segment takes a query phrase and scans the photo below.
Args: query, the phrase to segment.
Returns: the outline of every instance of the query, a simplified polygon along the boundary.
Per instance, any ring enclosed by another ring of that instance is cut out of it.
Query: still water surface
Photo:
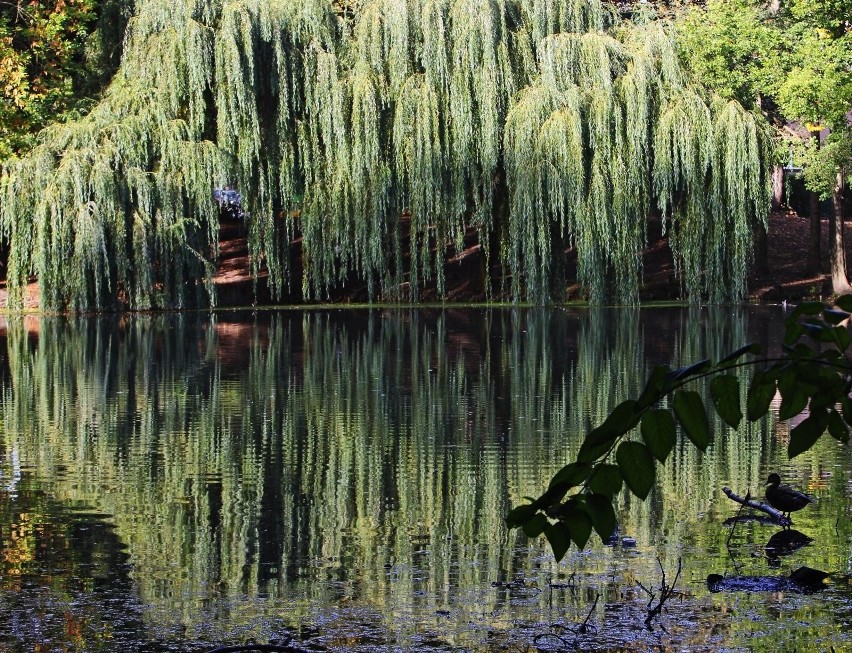
[[[638,392],[652,366],[720,356],[746,342],[778,343],[784,314],[779,306],[712,309],[571,310],[390,310],[192,314],[94,319],[29,318],[8,322],[0,352],[0,651],[203,651],[218,645],[300,639],[302,644],[334,650],[766,650],[852,650],[852,455],[826,436],[812,453],[786,461],[787,423],[745,424],[736,432],[714,422],[715,442],[705,455],[679,444],[646,503],[626,495],[619,499],[620,539],[613,547],[594,540],[556,564],[543,542],[506,529],[502,518],[527,495],[538,495],[552,474],[576,454],[582,435],[618,402]],[[778,528],[756,522],[726,526],[739,507],[721,493],[722,486],[757,495],[773,469],[820,500],[795,516],[795,527],[814,542],[786,556],[768,557],[764,546]],[[832,572],[831,584],[819,592],[709,592],[706,575],[778,576],[804,565]],[[673,578],[680,560],[679,592],[650,630],[644,626],[648,594]]]

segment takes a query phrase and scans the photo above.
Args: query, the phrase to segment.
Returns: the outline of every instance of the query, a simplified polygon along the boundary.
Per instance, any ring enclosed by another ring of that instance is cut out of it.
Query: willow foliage
[[[637,302],[646,222],[655,211],[662,215],[690,298],[741,298],[751,249],[751,229],[767,211],[767,139],[760,120],[734,104],[721,103],[692,86],[679,69],[671,42],[659,25],[626,25],[600,0],[234,0],[227,2],[144,0],[130,24],[122,66],[101,102],[84,118],[47,129],[32,152],[0,163],[0,233],[8,250],[9,304],[20,307],[27,279],[38,277],[45,309],[92,309],[122,304],[134,308],[215,303],[212,280],[217,256],[218,213],[211,191],[226,184],[239,189],[244,202],[253,272],[266,271],[274,298],[284,296],[296,281],[306,299],[322,298],[345,282],[364,282],[372,298],[415,300],[424,281],[432,280],[443,294],[445,259],[473,232],[511,281],[505,289],[513,299],[546,303],[561,294],[565,248],[575,246],[579,279],[593,301]],[[301,277],[292,270],[288,256],[295,241],[301,248]]]

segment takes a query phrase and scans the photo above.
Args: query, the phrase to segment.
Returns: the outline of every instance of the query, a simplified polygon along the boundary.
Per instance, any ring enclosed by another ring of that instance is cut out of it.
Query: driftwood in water
[[[818,591],[825,587],[824,580],[830,576],[827,572],[803,566],[790,573],[789,576],[739,576],[727,577],[717,574],[710,574],[707,578],[707,587],[713,593],[722,591],[731,592],[737,591],[752,592],[767,591],[765,592],[791,591],[808,593]]]
[[[728,487],[723,487],[723,491],[731,500],[741,504],[741,505],[762,511],[769,515],[777,523],[782,526],[788,526],[793,522],[780,511],[764,503],[747,498],[743,498],[735,493]]]

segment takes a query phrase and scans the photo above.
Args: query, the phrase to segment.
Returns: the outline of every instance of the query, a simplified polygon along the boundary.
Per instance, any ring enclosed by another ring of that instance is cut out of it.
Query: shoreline
[[[354,308],[469,308],[530,307],[538,305],[521,302],[514,303],[501,296],[489,298],[480,286],[484,261],[480,246],[472,242],[469,248],[450,258],[446,264],[447,291],[444,299],[438,296],[433,282],[420,289],[421,300],[415,303],[395,301],[367,301],[365,286],[356,283],[353,289],[335,291],[327,301],[303,302],[293,293],[277,302],[271,300],[262,272],[256,282],[251,278],[247,241],[240,223],[223,221],[220,230],[219,259],[214,277],[217,299],[215,307],[134,310],[123,309],[82,312],[42,311],[39,307],[38,282],[34,281],[27,285],[23,310],[11,311],[5,308],[7,294],[5,278],[0,278],[0,315],[72,315],[135,314],[196,311],[211,312],[242,310],[313,310]],[[804,253],[807,247],[807,219],[790,210],[777,210],[769,215],[768,248],[769,273],[760,275],[753,270],[748,277],[749,295],[737,304],[777,303],[827,299],[832,296],[830,276],[827,272],[813,277],[804,273]],[[673,257],[659,225],[652,222],[649,229],[648,243],[643,253],[643,282],[639,292],[640,306],[669,305],[690,305],[683,296],[681,284],[675,273]],[[566,286],[567,299],[550,305],[556,307],[580,307],[590,305],[582,298],[580,285],[574,282]],[[827,260],[828,238],[828,220],[823,218],[823,258]],[[572,276],[576,257],[572,249],[566,253],[568,278]],[[301,285],[298,277],[299,261],[294,261],[294,285]],[[847,259],[852,260],[851,236],[847,241]],[[852,233],[852,221],[846,221],[847,233]],[[254,297],[254,301],[247,303],[246,297]]]

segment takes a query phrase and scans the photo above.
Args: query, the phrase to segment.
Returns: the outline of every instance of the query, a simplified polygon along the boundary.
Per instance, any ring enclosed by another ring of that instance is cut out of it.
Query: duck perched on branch
[[[799,510],[815,500],[809,495],[808,495],[786,485],[781,485],[781,479],[778,473],[771,473],[768,478],[765,495],[766,499],[770,505],[786,514],[788,518],[791,512]]]

